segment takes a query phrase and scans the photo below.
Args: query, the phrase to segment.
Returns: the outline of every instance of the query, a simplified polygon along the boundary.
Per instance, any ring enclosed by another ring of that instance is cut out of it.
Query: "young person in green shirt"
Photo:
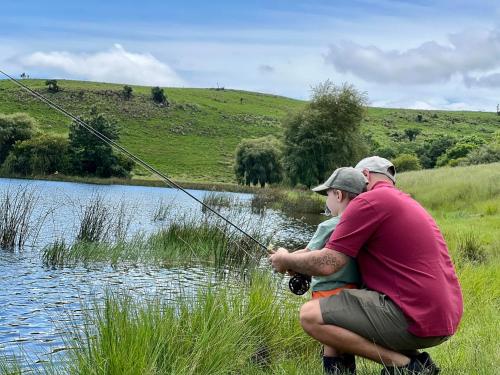
[[[351,200],[366,190],[366,181],[362,173],[354,168],[346,167],[336,169],[327,181],[312,190],[327,197],[326,204],[333,217],[321,223],[305,249],[294,252],[296,254],[323,249],[340,220],[340,216]],[[313,276],[311,282],[313,299],[328,297],[339,293],[346,288],[357,288],[360,283],[360,278],[355,260],[351,258],[347,264],[337,272],[327,276]],[[323,357],[324,370],[326,374],[355,373],[355,357],[350,354],[341,355],[332,347],[324,346]]]

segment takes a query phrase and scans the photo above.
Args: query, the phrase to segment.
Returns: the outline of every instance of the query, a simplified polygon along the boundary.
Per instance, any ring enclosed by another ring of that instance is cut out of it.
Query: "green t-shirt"
[[[350,257],[348,263],[338,271],[328,276],[312,276],[312,291],[322,291],[335,289],[343,286],[346,284],[360,284],[360,278],[356,261]],[[327,220],[318,225],[318,227],[314,235],[307,246],[307,249],[311,250],[311,251],[323,249],[335,228],[340,220],[340,215]]]

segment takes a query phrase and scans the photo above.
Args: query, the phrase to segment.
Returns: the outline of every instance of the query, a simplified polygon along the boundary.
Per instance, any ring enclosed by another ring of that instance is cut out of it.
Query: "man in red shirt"
[[[435,222],[420,204],[404,193],[395,188],[395,167],[387,160],[376,156],[361,160],[356,167],[363,172],[368,182],[367,191],[352,200],[323,250],[295,255],[282,248],[270,257],[273,267],[280,272],[288,270],[310,275],[327,275],[337,271],[352,257],[357,260],[363,283],[366,289],[346,290],[335,296],[307,302],[302,308],[300,314],[301,324],[307,333],[322,343],[335,348],[340,352],[355,354],[384,364],[383,374],[436,374],[440,371],[427,353],[419,353],[417,349],[439,345],[456,332],[463,310],[461,289],[443,237]],[[338,372],[344,371],[340,357]]]

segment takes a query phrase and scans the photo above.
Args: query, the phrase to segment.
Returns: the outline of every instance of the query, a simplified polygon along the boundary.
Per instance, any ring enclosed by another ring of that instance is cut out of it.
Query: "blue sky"
[[[372,105],[390,107],[482,110],[493,111],[500,100],[500,11],[500,3],[495,1],[429,1],[425,0],[409,1],[386,0],[316,1],[271,0],[251,1],[84,1],[19,1],[3,0],[0,13],[0,68],[15,75],[25,72],[36,78],[78,79],[134,84],[191,87],[224,87],[271,93],[304,99],[309,97],[311,87],[327,79],[338,83],[349,82],[368,94]]]

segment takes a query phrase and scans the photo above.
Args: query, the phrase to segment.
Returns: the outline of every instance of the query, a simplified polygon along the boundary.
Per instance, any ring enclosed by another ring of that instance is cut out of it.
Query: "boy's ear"
[[[347,193],[343,191],[339,191],[340,196],[339,199],[340,197],[339,201],[342,202],[347,199],[348,199],[348,193]]]
[[[344,193],[340,190],[336,190],[336,193],[338,202],[342,202],[344,198]]]

